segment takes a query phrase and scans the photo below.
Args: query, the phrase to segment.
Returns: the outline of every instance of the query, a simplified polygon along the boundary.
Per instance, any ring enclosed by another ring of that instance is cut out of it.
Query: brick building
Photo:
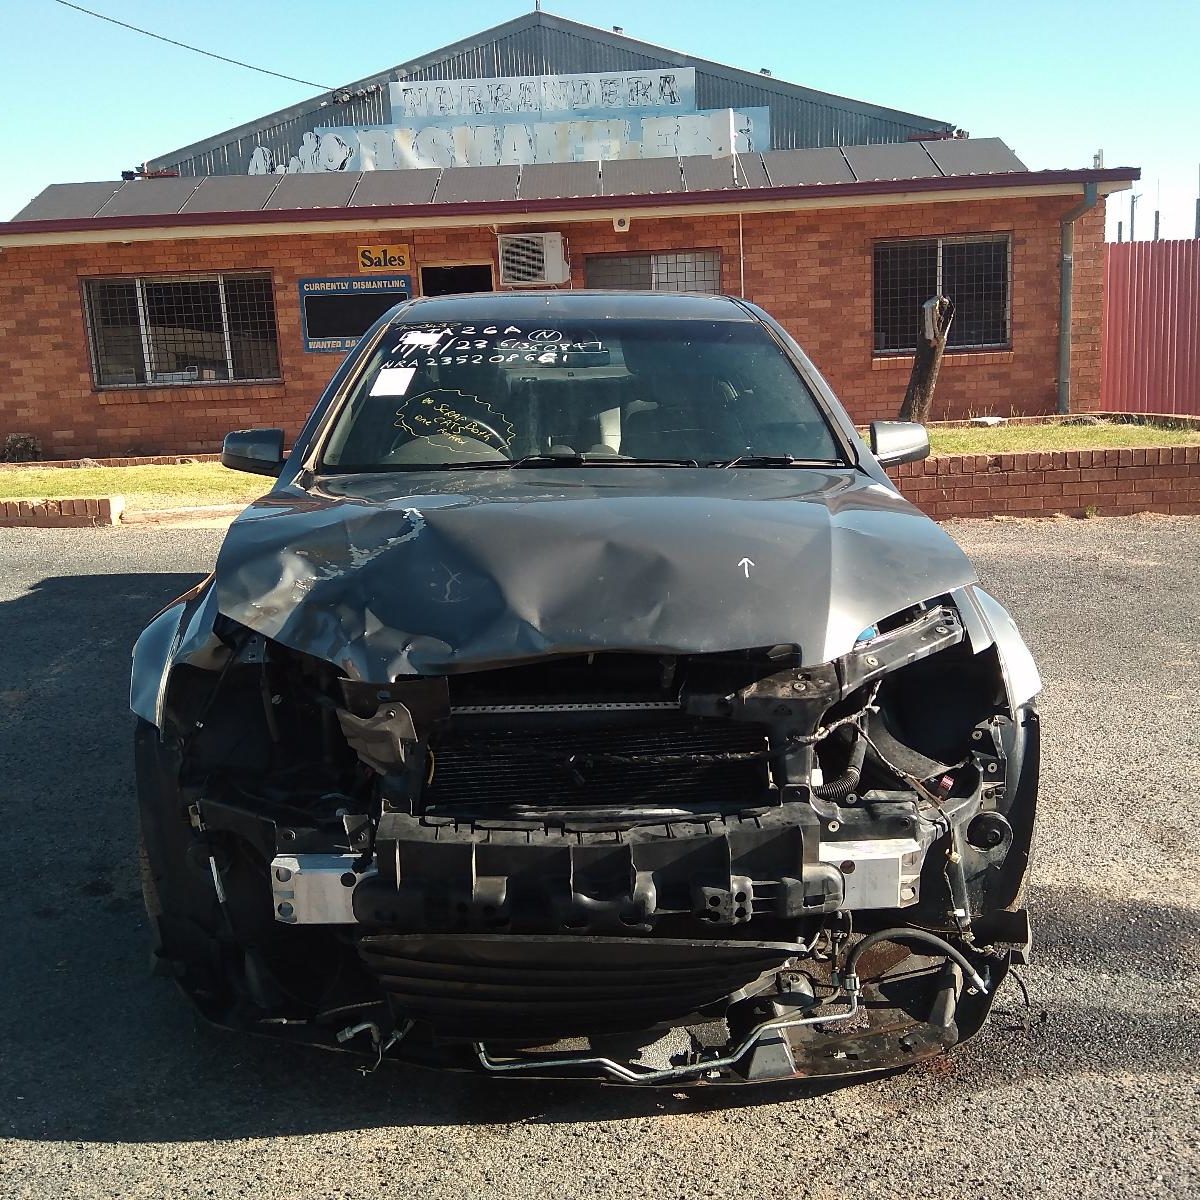
[[[568,31],[578,42],[641,48],[624,74],[576,49],[536,79],[584,90],[594,65],[597,102],[626,84],[652,115],[637,116],[640,147],[613,134],[631,128],[629,104],[600,120],[511,124],[519,70],[495,51],[490,77],[470,83],[460,44],[394,72],[391,102],[417,108],[413,79],[461,80],[474,113],[490,94],[509,122],[469,126],[373,124],[371,113],[331,133],[316,110],[275,116],[159,161],[173,177],[52,186],[0,230],[0,434],[33,433],[49,457],[214,450],[229,428],[275,424],[294,434],[347,348],[386,307],[405,295],[511,286],[515,275],[560,286],[681,288],[741,294],[770,310],[801,342],[859,422],[895,414],[907,381],[922,302],[939,289],[955,297],[957,313],[935,403],[935,417],[1093,409],[1099,404],[1104,195],[1137,179],[1136,169],[1030,172],[1000,140],[946,137],[951,127],[715,66],[536,13],[500,29]],[[709,83],[711,111],[658,112],[704,74],[761,91],[762,106],[724,99]],[[349,91],[351,105],[378,102],[379,80]],[[476,44],[500,46],[515,36],[492,30]],[[286,135],[300,151],[280,173]]]

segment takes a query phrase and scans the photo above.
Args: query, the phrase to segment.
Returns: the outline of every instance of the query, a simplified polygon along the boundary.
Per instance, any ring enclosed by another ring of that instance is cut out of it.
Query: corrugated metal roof
[[[908,143],[871,145],[844,148],[844,154],[857,180],[913,179],[927,177],[934,173],[940,173],[927,150],[918,141]]]
[[[737,156],[738,182],[739,186],[750,188],[768,187],[771,183],[763,161],[763,156],[759,154],[741,154]]]
[[[855,176],[842,150],[838,148],[813,148],[770,152],[763,155],[763,163],[773,186],[787,186],[830,183],[854,182]]]
[[[517,166],[474,167],[466,166],[441,170],[441,177],[433,197],[435,203],[461,203],[512,200],[516,198],[520,171]]]
[[[203,179],[182,207],[182,212],[232,212],[264,207],[283,178],[275,176],[211,176]]]
[[[816,200],[841,208],[894,199],[908,204],[928,195],[929,200],[966,199],[978,193],[1025,195],[1078,195],[1082,185],[1095,184],[1107,193],[1125,187],[1140,177],[1140,169],[1124,167],[1105,169],[1018,171],[945,176],[934,168],[929,177],[789,185],[633,193],[616,196],[522,197],[519,192],[512,199],[385,205],[369,216],[397,225],[440,224],[449,216],[453,223],[518,224],[549,219],[590,220],[627,211],[651,219],[661,208],[664,216],[697,205],[700,212],[782,209]],[[23,212],[22,219],[0,224],[0,246],[62,241],[65,234],[79,234],[82,241],[115,239],[135,230],[146,231],[156,240],[189,235],[217,236],[217,230],[228,228],[233,236],[256,231],[290,233],[298,223],[313,222],[324,228],[354,227],[366,214],[350,194],[344,204],[323,208],[314,206],[314,196],[292,197],[308,204],[298,209],[281,205],[278,187],[262,210],[166,213],[153,211],[167,206],[145,190],[169,181],[160,179],[125,182],[118,193],[135,188],[140,198],[134,215],[113,217],[93,213],[95,198],[84,185],[78,196],[78,215],[62,216],[70,207],[72,188],[68,186],[53,196],[53,216],[43,217],[37,201]],[[433,171],[393,172],[397,176],[443,174]],[[333,181],[357,182],[359,176],[336,175]],[[680,159],[661,160],[681,171]],[[294,177],[317,182],[319,176]]]
[[[947,142],[798,150],[739,155],[736,177],[732,158],[714,159],[696,156],[527,166],[473,167],[201,179],[161,178],[109,183],[52,184],[14,219],[25,221],[75,219],[98,216],[325,209],[347,207],[506,202],[597,196],[606,197],[724,191],[895,180],[949,178],[958,175],[1001,175],[1026,169],[1012,151],[996,138],[977,148],[964,139],[957,154],[946,153]],[[950,171],[940,168],[934,156],[969,167],[987,161],[1003,164],[995,171]]]
[[[959,154],[947,154],[944,142],[799,150],[775,150],[763,155],[738,155],[738,171],[734,176],[732,158],[618,158],[605,162],[546,163],[530,167],[463,167],[337,172],[315,175],[251,175],[206,179],[139,179],[109,184],[52,184],[13,218],[19,221],[77,220],[81,217],[131,216],[185,212],[255,212],[260,210],[361,208],[368,205],[465,204],[594,196],[652,196],[659,193],[737,191],[750,187],[787,187],[889,180],[950,178],[954,175],[1003,174],[1026,167],[1002,141],[991,137],[976,153],[965,139]],[[949,172],[938,167],[934,152],[946,163],[957,161],[967,166],[986,161],[1004,164],[994,172]]]
[[[350,202],[351,206],[360,207],[366,206],[424,204],[431,202],[442,172],[435,169],[414,169],[364,172]]]
[[[826,93],[753,72],[719,64],[543,12],[535,11],[337,90],[352,94],[347,103],[337,103],[329,92],[154,159],[151,168],[178,170],[182,175],[245,174],[255,147],[269,147],[278,162],[286,163],[304,134],[326,126],[386,125],[392,122],[388,84],[394,80],[427,80],[695,67],[697,105],[702,109],[771,107],[771,149],[901,142],[915,135],[948,132],[954,127],[946,122]]]
[[[1025,170],[1024,165],[1012,150],[999,138],[977,138],[973,139],[949,139],[922,143],[944,175],[958,175]]]
[[[115,193],[124,186],[121,180],[115,181],[50,185],[21,210],[12,220],[36,219],[41,220],[68,219],[93,216],[111,200]]]
[[[140,189],[124,187],[115,192],[108,202],[94,215],[113,217],[178,213],[199,184],[196,179],[174,178],[166,178],[150,181],[161,186]]]
[[[716,190],[739,186],[735,174],[735,158],[731,156],[720,158],[715,158],[705,155],[691,155],[680,158],[684,190]],[[747,158],[752,156],[741,156]]]
[[[604,196],[670,193],[684,191],[680,159],[672,157],[605,161],[600,164],[601,189]]]
[[[537,164],[522,167],[518,192],[523,199],[536,199],[593,196],[600,195],[600,163],[593,161]]]
[[[279,177],[279,184],[264,205],[265,209],[313,209],[342,207],[348,204],[361,177],[359,173],[337,173],[296,174]],[[144,183],[156,184],[159,180],[145,180]]]

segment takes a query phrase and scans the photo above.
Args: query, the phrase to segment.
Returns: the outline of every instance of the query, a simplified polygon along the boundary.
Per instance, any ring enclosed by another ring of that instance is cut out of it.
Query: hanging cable
[[[324,91],[335,90],[325,85],[301,79],[233,59],[147,30],[80,6],[67,0],[54,0],[61,5],[101,20],[157,40],[242,68],[288,81],[298,83]]]

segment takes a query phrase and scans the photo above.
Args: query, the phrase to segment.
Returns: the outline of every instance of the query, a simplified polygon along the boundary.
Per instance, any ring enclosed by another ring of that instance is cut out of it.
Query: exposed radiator
[[[760,727],[718,719],[688,717],[675,709],[618,710],[585,721],[579,714],[550,709],[539,713],[529,705],[518,718],[454,716],[450,729],[433,742],[434,778],[424,791],[424,810],[431,815],[480,810],[532,812],[555,809],[668,807],[672,808],[747,807],[764,801],[768,782],[765,735]]]

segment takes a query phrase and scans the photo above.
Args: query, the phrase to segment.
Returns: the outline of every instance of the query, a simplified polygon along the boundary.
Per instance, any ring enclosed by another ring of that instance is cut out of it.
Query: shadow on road
[[[149,975],[149,939],[138,890],[127,695],[128,651],[151,613],[196,581],[195,574],[91,574],[46,579],[28,594],[0,605],[0,640],[7,664],[0,685],[0,742],[5,748],[0,807],[10,858],[0,882],[6,932],[0,947],[3,1004],[0,1008],[0,1123],[9,1138],[109,1142],[190,1141],[290,1135],[391,1126],[489,1125],[496,1137],[511,1123],[618,1120],[810,1097],[823,1089],[798,1084],[690,1094],[493,1080],[390,1066],[364,1079],[350,1059],[204,1028],[169,983]],[[1179,1037],[1183,1016],[1129,1017],[1125,1049],[1089,1060],[1090,1033],[1115,1011],[1062,1006],[1016,1031],[992,1027],[964,1054],[963,1091],[1010,1078],[1021,1062],[1056,1075],[1087,1069],[1135,1073],[1160,1067]],[[1145,908],[1101,912],[1071,895],[1042,889],[1036,900],[1051,956],[1047,971],[1141,970],[1133,957],[1117,963],[1075,950],[1095,937],[1098,922],[1144,919]],[[1194,915],[1164,907],[1159,918],[1183,937],[1195,936]]]

